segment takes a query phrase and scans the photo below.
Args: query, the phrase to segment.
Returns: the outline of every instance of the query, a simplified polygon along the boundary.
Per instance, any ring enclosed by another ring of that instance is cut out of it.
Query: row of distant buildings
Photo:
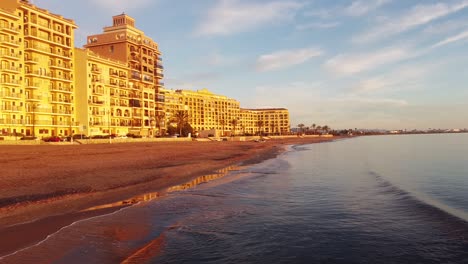
[[[40,8],[26,1],[18,0],[1,0],[0,7],[0,134],[18,133],[33,136],[69,135],[79,133],[91,135],[132,133],[147,136],[163,135],[167,125],[174,124],[173,119],[176,111],[187,111],[190,124],[195,131],[212,130],[231,131],[236,134],[243,133],[255,134],[260,131],[270,134],[284,134],[290,131],[289,111],[283,108],[269,109],[242,109],[238,101],[224,96],[214,94],[205,89],[198,91],[165,89],[162,80],[164,76],[162,59],[158,44],[135,26],[135,20],[126,14],[114,16],[112,26],[105,27],[100,34],[88,36],[87,42],[82,49],[74,46],[74,31],[77,27],[74,21]]]

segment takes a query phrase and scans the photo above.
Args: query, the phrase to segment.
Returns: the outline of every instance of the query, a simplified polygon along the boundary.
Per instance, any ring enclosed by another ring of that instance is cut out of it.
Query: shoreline
[[[126,200],[144,194],[159,192],[172,187],[187,183],[201,176],[210,174],[233,165],[252,165],[275,157],[284,152],[285,146],[309,144],[333,141],[342,137],[333,138],[294,138],[269,140],[265,142],[184,142],[160,143],[129,143],[109,145],[51,146],[28,146],[0,147],[10,155],[0,161],[3,170],[7,171],[0,176],[0,188],[7,191],[0,193],[0,238],[0,256],[4,256],[45,239],[48,235],[71,223],[91,217],[111,213],[130,205],[86,211],[87,209]]]

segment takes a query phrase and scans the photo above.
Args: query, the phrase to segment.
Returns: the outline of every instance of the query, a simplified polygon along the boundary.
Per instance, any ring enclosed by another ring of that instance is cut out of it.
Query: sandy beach
[[[141,194],[159,191],[169,187],[184,183],[195,178],[235,164],[246,164],[257,163],[269,158],[273,158],[284,150],[286,145],[315,143],[333,140],[337,138],[291,138],[270,140],[263,142],[174,142],[74,145],[0,146],[2,157],[0,161],[1,166],[0,181],[0,240],[1,256],[35,241],[72,221],[85,218],[93,215],[106,213],[110,209],[83,214],[81,211],[91,207],[123,200]]]

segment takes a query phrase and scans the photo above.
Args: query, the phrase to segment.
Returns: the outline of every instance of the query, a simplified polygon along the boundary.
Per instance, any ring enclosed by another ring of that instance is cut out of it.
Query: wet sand
[[[108,209],[100,211],[79,212],[88,208],[123,200],[145,193],[155,192],[190,181],[195,178],[235,164],[244,164],[257,163],[276,156],[283,151],[286,145],[315,143],[332,140],[337,138],[290,138],[270,140],[262,143],[256,142],[174,142],[74,145],[0,146],[2,157],[0,161],[0,250],[0,256],[13,252],[18,249],[39,241],[64,226],[77,220],[108,212],[119,208]]]

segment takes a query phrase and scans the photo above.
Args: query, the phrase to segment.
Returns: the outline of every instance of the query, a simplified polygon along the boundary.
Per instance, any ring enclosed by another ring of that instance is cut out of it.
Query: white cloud
[[[468,27],[468,22],[466,18],[462,18],[464,19],[460,19],[445,21],[441,23],[437,24],[432,24],[427,27],[423,30],[423,33],[431,35],[442,34],[446,34],[450,32],[458,31],[464,29]]]
[[[432,48],[436,48],[447,45],[451,43],[463,40],[467,40],[468,38],[468,30],[463,32],[462,32],[454,36],[449,37],[433,45]]]
[[[296,26],[297,31],[298,30],[302,30],[317,29],[325,29],[334,28],[340,25],[340,23],[338,22],[317,22],[315,23],[311,23],[299,25]]]
[[[357,0],[357,1],[352,2],[352,4],[346,8],[345,13],[351,16],[361,16],[366,14],[382,6],[391,2],[391,0],[379,0],[371,1],[367,0],[365,1],[361,0]]]
[[[257,59],[256,67],[257,71],[263,72],[276,70],[281,69],[288,68],[295,65],[301,64],[315,57],[321,56],[324,52],[322,50],[315,48],[303,48],[305,49],[286,50],[278,51],[270,54],[262,55]]]
[[[406,106],[410,104],[405,100],[400,99],[382,98],[363,97],[355,96],[348,96],[346,97],[336,98],[331,100],[332,102],[336,102],[342,104],[349,104],[359,106],[361,107],[366,106],[375,106],[379,105],[396,106]]]
[[[240,32],[247,31],[269,24],[290,19],[294,16],[296,12],[302,5],[298,2],[292,0],[290,1],[278,1],[266,3],[254,3],[246,1],[234,0],[220,0],[216,6],[209,10],[207,16],[200,24],[196,31],[196,35],[227,35]]]
[[[89,4],[97,5],[110,11],[119,13],[126,12],[130,10],[142,9],[147,7],[155,3],[157,1],[151,0],[88,0]]]
[[[468,0],[463,0],[452,4],[442,3],[431,4],[414,6],[411,10],[400,16],[395,16],[390,20],[387,21],[382,24],[377,25],[369,31],[357,36],[353,41],[359,43],[373,41],[377,40],[401,33],[431,22],[438,19],[459,11],[468,7]]]
[[[367,53],[354,54],[348,55],[343,54],[336,56],[329,60],[324,64],[325,68],[335,73],[345,75],[349,75],[371,70],[383,65],[393,63],[409,58],[414,55],[411,52],[404,48],[392,47],[375,52]]]
[[[418,88],[425,79],[425,76],[437,65],[428,65],[416,64],[418,65],[399,66],[394,70],[381,75],[376,76],[367,78],[361,80],[353,87],[352,92],[358,94],[365,94],[381,92],[386,92],[390,91],[393,92],[398,91]]]

